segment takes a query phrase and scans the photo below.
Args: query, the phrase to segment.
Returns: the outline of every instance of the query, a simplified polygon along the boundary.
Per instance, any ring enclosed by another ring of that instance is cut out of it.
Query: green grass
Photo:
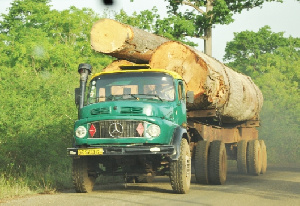
[[[0,200],[5,199],[25,196],[35,194],[49,194],[54,193],[58,190],[62,190],[72,188],[71,173],[71,167],[66,168],[59,170],[54,169],[49,166],[46,171],[41,171],[41,169],[37,167],[30,167],[26,168],[26,172],[20,173],[7,171],[0,173]]]
[[[22,178],[5,177],[5,175],[3,174],[1,174],[0,179],[0,200],[6,198],[10,198],[18,196],[23,196],[38,193],[38,191],[35,191],[30,188],[25,180]]]

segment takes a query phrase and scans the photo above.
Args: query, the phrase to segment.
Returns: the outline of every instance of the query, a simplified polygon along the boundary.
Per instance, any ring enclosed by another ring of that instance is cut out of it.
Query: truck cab
[[[73,157],[73,180],[76,192],[87,192],[91,191],[96,178],[101,175],[107,176],[118,175],[126,176],[126,180],[141,181],[149,181],[156,175],[169,175],[172,187],[176,193],[186,193],[189,189],[191,173],[191,165],[190,150],[188,144],[189,140],[187,130],[186,99],[185,85],[181,76],[174,72],[157,69],[152,69],[146,65],[138,66],[125,66],[116,71],[95,73],[91,78],[87,87],[83,83],[76,93],[76,100],[78,107],[78,118],[74,126],[74,147],[67,149],[68,155]],[[91,72],[82,65],[79,69],[81,76],[81,81],[85,81],[86,75]],[[184,168],[183,175],[178,175],[180,168]],[[192,100],[193,96],[189,93],[188,99]]]

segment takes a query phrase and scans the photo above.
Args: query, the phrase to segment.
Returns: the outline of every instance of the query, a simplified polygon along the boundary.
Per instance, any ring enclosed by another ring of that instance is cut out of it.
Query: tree
[[[153,7],[152,10],[144,10],[139,13],[135,12],[130,16],[123,10],[118,13],[114,13],[114,18],[118,21],[144,30],[158,35],[163,36],[171,40],[175,40],[180,41],[188,45],[192,46],[196,46],[198,45],[186,38],[187,34],[192,35],[195,29],[193,24],[191,21],[185,20],[178,16],[172,15],[164,19],[160,19],[160,16],[156,7]],[[171,23],[174,27],[169,27]],[[173,30],[176,29],[176,32]]]
[[[232,41],[227,43],[225,50],[224,61],[229,61],[228,65],[254,78],[267,72],[274,66],[283,73],[287,75],[294,75],[289,78],[299,83],[300,74],[297,64],[299,60],[299,53],[300,43],[299,38],[287,37],[289,38],[284,37],[284,32],[277,32],[279,33],[272,32],[270,26],[261,27],[258,32],[248,31],[244,31],[239,33],[235,33]]]
[[[57,67],[69,70],[72,68],[77,68],[78,63],[87,62],[91,63],[95,67],[101,69],[111,61],[110,57],[95,53],[90,48],[89,32],[92,25],[99,17],[91,10],[86,8],[81,10],[74,7],[60,12],[56,10],[50,10],[49,0],[17,0],[13,2],[8,14],[2,14],[3,19],[0,23],[0,42],[5,46],[0,48],[1,51],[4,55],[2,63],[11,67],[17,66],[30,67],[36,72],[44,70],[52,70]]]
[[[268,157],[274,162],[288,162],[299,161],[300,154],[299,150],[300,140],[300,131],[299,127],[300,121],[300,94],[299,90],[300,86],[300,38],[285,37],[283,32],[276,33],[271,31],[270,27],[265,26],[257,32],[249,31],[245,31],[234,34],[234,39],[227,43],[224,60],[231,61],[227,64],[231,67],[252,77],[255,83],[261,88],[264,98],[264,105],[261,114],[261,119],[262,125],[259,130],[261,138],[265,139],[270,148]]]
[[[72,145],[72,138],[73,124],[77,117],[77,111],[74,101],[74,88],[78,87],[79,81],[77,69],[79,63],[89,63],[93,65],[95,72],[100,71],[111,62],[113,58],[94,52],[90,47],[90,29],[95,21],[100,18],[91,9],[78,9],[74,7],[63,11],[52,10],[48,0],[15,0],[10,6],[8,14],[3,14],[0,23],[0,88],[1,92],[0,105],[0,173],[15,183],[19,178],[32,188],[46,189],[70,185],[70,158],[65,155],[66,148]]]
[[[182,21],[189,21],[194,28],[192,33],[187,31],[185,34],[186,36],[195,37],[204,39],[204,52],[211,56],[212,54],[212,26],[216,24],[228,24],[234,21],[232,17],[234,13],[240,13],[244,10],[248,10],[257,7],[261,7],[265,1],[269,2],[274,1],[282,2],[282,0],[223,0],[164,0],[169,2],[168,10],[171,15],[179,16]],[[171,22],[168,27],[174,27],[174,31],[173,36],[177,36],[182,34],[176,33],[176,27]],[[181,6],[187,6],[193,10],[191,11],[187,9],[183,12],[180,11]],[[206,10],[201,9],[205,6]]]

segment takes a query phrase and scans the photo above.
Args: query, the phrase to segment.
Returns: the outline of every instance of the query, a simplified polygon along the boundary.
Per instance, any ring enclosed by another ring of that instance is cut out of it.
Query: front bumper
[[[67,148],[67,155],[70,156],[104,156],[123,155],[150,155],[154,154],[169,155],[173,155],[176,153],[175,148],[173,145],[153,145],[149,146],[108,146],[98,147],[76,148]]]

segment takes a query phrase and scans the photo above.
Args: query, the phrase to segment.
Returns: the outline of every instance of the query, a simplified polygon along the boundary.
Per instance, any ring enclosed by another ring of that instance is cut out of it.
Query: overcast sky
[[[226,42],[232,41],[234,32],[239,32],[247,30],[252,31],[258,31],[258,29],[266,25],[270,26],[273,32],[285,32],[285,36],[300,37],[300,3],[295,0],[283,0],[285,3],[264,3],[262,9],[258,8],[255,8],[248,11],[244,11],[240,14],[234,15],[235,21],[228,25],[216,25],[213,31],[213,57],[214,57],[221,61],[224,55],[224,51],[226,46]],[[85,7],[92,8],[97,13],[101,15],[106,8],[113,9],[117,11],[123,8],[123,9],[129,13],[142,10],[150,9],[154,6],[157,7],[161,16],[166,16],[166,3],[162,0],[136,0],[132,3],[128,0],[114,0],[114,5],[110,7],[104,6],[101,0],[52,0],[53,9],[61,10],[66,9],[73,5],[79,8]],[[0,0],[0,13],[6,13],[8,8],[13,0]],[[203,51],[203,45],[202,41],[199,41],[199,47],[196,48],[200,51]]]

